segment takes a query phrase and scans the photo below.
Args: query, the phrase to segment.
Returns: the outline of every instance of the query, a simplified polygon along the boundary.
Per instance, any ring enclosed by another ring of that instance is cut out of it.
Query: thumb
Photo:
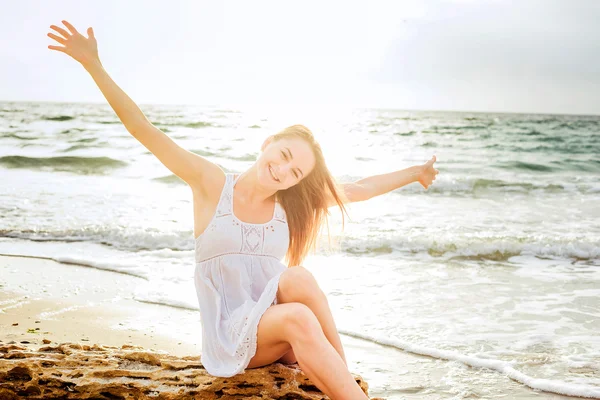
[[[88,37],[91,38],[89,39],[95,38],[93,30],[92,26],[91,28],[90,26],[87,30]]]

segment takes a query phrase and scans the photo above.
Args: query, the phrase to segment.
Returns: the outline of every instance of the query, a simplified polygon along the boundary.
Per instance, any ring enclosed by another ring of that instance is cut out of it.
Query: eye
[[[284,159],[286,160],[288,159],[288,155],[283,151],[281,151],[281,153]],[[300,178],[299,177],[298,173],[295,171],[293,171],[293,173],[296,179]]]

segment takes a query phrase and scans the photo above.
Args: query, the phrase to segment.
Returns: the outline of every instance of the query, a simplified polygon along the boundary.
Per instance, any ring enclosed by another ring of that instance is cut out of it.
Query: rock
[[[55,346],[44,346],[35,350],[32,344],[0,344],[0,399],[33,399],[56,398],[81,399],[216,399],[229,400],[244,398],[251,400],[268,399],[328,399],[302,372],[297,364],[287,365],[276,363],[261,368],[247,369],[244,373],[228,378],[215,377],[208,374],[201,363],[200,356],[190,356],[180,357],[148,350],[138,346],[125,345],[118,347],[72,343],[62,343]],[[360,376],[352,374],[364,392],[368,394],[368,385]]]

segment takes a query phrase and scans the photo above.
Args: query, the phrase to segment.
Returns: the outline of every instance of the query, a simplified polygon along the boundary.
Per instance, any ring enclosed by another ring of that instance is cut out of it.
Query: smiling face
[[[305,140],[299,137],[284,137],[275,141],[271,135],[263,144],[263,151],[257,161],[259,182],[267,187],[271,187],[277,190],[284,190],[298,183],[311,172],[315,164],[315,157],[312,149],[309,143]]]

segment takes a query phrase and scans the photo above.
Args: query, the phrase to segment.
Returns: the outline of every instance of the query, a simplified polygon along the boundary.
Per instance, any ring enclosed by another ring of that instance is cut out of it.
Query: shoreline
[[[61,264],[53,260],[16,256],[0,256],[0,344],[25,341],[41,345],[44,339],[54,345],[66,342],[72,342],[87,345],[115,346],[130,345],[181,357],[190,356],[200,357],[201,349],[200,312],[133,300],[133,288],[144,279],[85,266]],[[341,334],[342,341],[347,357],[349,371],[360,376],[368,383],[370,396],[391,399],[438,399],[442,395],[456,395],[451,385],[463,378],[472,394],[490,398],[500,398],[509,394],[510,398],[529,399],[537,398],[541,395],[546,399],[570,399],[571,397],[533,390],[494,371],[471,368],[457,363],[409,353],[367,341]],[[490,375],[501,384],[496,388],[479,388],[473,383]],[[456,376],[457,365],[462,376]]]
[[[0,326],[6,327],[0,332],[0,339],[5,342],[44,338],[57,343],[66,341],[113,346],[120,346],[124,344],[137,345],[152,350],[161,350],[177,356],[200,355],[200,317],[190,310],[178,310],[174,313],[172,307],[143,303],[132,299],[130,289],[142,279],[123,274],[112,273],[89,267],[62,264],[48,259],[14,256],[0,256],[0,270],[4,279],[8,277],[10,284],[3,283],[0,293]],[[175,331],[167,333],[166,328],[174,323],[175,316],[196,322],[198,326],[198,341],[188,335],[179,334]],[[72,283],[80,280],[88,284]]]

